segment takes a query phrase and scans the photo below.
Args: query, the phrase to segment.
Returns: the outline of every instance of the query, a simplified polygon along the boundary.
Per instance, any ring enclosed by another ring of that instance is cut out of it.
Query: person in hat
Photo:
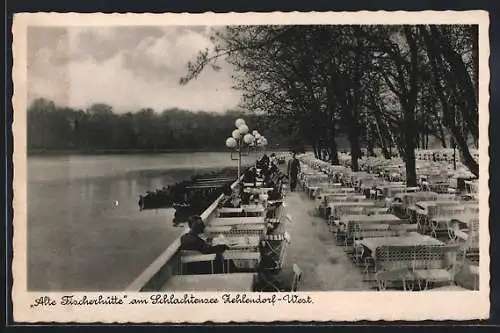
[[[290,190],[294,192],[297,185],[297,178],[300,171],[300,163],[298,159],[296,157],[296,153],[297,152],[293,151],[293,155],[291,160],[289,161],[288,166],[288,173],[290,181]]]

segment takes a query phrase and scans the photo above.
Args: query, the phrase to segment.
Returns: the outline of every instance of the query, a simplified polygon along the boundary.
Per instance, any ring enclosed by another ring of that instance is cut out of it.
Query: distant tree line
[[[118,150],[122,151],[133,150],[156,151],[175,150],[226,150],[225,141],[234,128],[234,122],[239,117],[244,117],[251,130],[256,129],[268,138],[270,149],[287,149],[295,146],[301,140],[294,139],[294,133],[284,123],[272,121],[267,115],[246,114],[242,111],[231,110],[224,113],[192,112],[175,108],[157,112],[149,108],[121,114],[116,114],[111,106],[104,104],[95,104],[84,110],[60,106],[46,99],[37,99],[29,106],[27,119],[28,153],[34,153],[56,151],[77,151],[86,152]]]

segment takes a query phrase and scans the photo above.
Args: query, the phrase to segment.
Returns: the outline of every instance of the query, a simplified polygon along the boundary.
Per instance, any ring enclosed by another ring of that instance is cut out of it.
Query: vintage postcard
[[[15,322],[152,323],[401,320],[465,320],[489,318],[489,221],[488,190],[489,15],[486,11],[398,12],[139,14],[19,13],[13,21],[14,138],[13,313]]]

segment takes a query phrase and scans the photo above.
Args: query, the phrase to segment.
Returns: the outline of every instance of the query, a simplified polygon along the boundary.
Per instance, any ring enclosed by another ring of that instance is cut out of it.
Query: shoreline
[[[27,156],[49,156],[72,155],[135,155],[146,154],[150,155],[159,154],[182,153],[198,153],[221,152],[228,152],[228,149],[218,149],[215,148],[211,149],[158,149],[154,150],[146,149],[107,149],[85,150],[44,150],[40,149],[27,151]],[[289,149],[283,148],[269,149],[269,151],[276,152],[282,152],[289,151]]]

